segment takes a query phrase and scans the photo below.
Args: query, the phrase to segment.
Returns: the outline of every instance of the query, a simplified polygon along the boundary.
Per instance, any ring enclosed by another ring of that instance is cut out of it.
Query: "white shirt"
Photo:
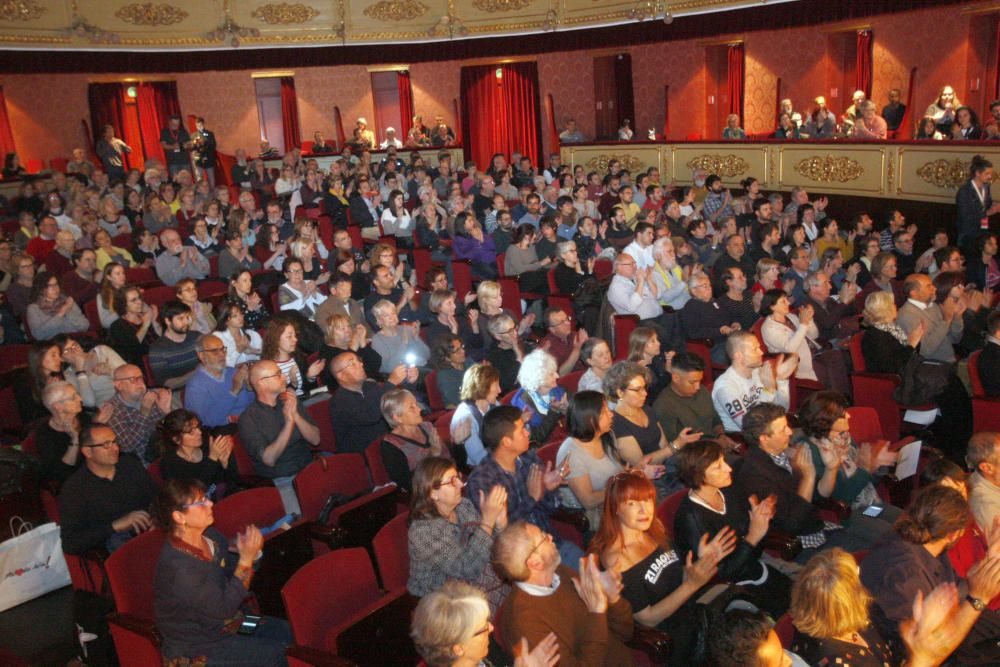
[[[635,314],[642,320],[655,318],[661,315],[663,311],[658,301],[652,294],[648,285],[644,285],[642,295],[636,294],[636,283],[632,280],[617,274],[612,279],[607,295],[608,301],[618,314]]]
[[[558,574],[554,573],[551,587],[542,586],[525,582],[515,582],[515,585],[529,595],[539,597],[546,597],[555,593],[559,587],[560,581]]]
[[[760,379],[760,368],[753,369],[750,378],[744,378],[731,365],[715,382],[712,389],[713,404],[723,423],[726,432],[741,431],[743,417],[749,408],[760,403],[774,403],[788,408],[790,401],[788,379],[779,381],[776,392],[770,392],[765,389]]]
[[[241,363],[253,362],[259,360],[262,347],[262,340],[259,332],[247,328],[244,332],[248,339],[249,343],[249,348],[243,352],[238,351],[232,334],[227,330],[214,332],[213,335],[220,339],[224,343],[227,352],[226,357],[226,366],[233,367]]]

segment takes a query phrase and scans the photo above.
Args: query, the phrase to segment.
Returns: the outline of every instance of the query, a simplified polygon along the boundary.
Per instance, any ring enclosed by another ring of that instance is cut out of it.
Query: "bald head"
[[[280,374],[280,370],[275,362],[267,360],[262,360],[255,363],[250,370],[250,382],[255,388],[262,378],[266,380],[268,376],[272,375],[276,373]]]
[[[344,352],[334,357],[330,363],[330,370],[340,385],[352,389],[356,389],[362,386],[367,377],[362,363],[357,355],[352,352]]]
[[[161,243],[168,251],[175,253],[180,249],[181,244],[181,240],[178,232],[172,229],[167,229],[162,232],[160,237]]]
[[[143,372],[138,366],[130,364],[125,364],[115,369],[113,373],[113,378],[116,391],[123,401],[127,403],[134,403],[142,399],[147,389],[145,384]]]

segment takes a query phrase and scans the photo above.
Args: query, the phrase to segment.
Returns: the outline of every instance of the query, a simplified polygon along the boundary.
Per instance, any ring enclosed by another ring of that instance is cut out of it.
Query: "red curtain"
[[[728,51],[728,82],[729,114],[738,114],[742,127],[744,106],[745,51],[743,43],[729,45]]]
[[[873,51],[873,36],[871,30],[858,30],[857,35],[856,72],[856,90],[860,90],[865,92],[866,97],[870,99],[872,87],[873,69],[872,55]]]
[[[4,95],[2,86],[0,86],[0,156],[5,156],[9,153],[16,152],[15,144],[9,119]]]
[[[1000,98],[1000,20],[998,18],[996,30],[994,35],[995,49],[994,65],[995,69],[994,82],[993,99],[997,99]]]
[[[468,66],[461,69],[462,140],[466,160],[470,159],[482,166],[488,165],[493,154],[499,152],[509,156],[513,152],[518,151],[531,158],[535,166],[540,165],[541,130],[539,104],[537,64],[532,61],[499,65]],[[502,74],[497,79],[496,70]]]
[[[399,102],[400,117],[401,117],[400,127],[397,133],[397,138],[401,141],[405,143],[409,132],[412,126],[412,118],[414,114],[414,109],[410,73],[407,71],[401,71],[397,73],[397,83]]]
[[[301,146],[301,134],[300,130],[295,86],[293,77],[281,77],[281,99],[284,143],[286,152],[290,152],[293,148]]]
[[[143,148],[147,158],[155,158],[165,165],[166,159],[160,140],[161,130],[166,127],[169,117],[180,114],[176,82],[143,82],[137,88],[138,94],[137,99],[139,111],[138,115]]]
[[[124,96],[121,83],[91,83],[88,87],[88,97],[92,128],[96,143],[103,135],[103,129],[105,125],[111,125],[115,131],[115,135],[124,139],[125,114],[124,105]]]

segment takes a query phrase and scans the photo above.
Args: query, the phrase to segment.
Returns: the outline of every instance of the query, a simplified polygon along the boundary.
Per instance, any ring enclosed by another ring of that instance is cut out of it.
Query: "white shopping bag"
[[[27,531],[0,544],[0,612],[8,609],[70,584],[70,577],[61,546],[60,527],[54,523],[48,523]]]

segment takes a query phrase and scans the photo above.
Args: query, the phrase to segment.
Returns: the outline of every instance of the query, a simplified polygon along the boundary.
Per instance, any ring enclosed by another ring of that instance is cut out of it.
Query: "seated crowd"
[[[298,475],[330,453],[366,455],[409,503],[406,589],[419,600],[412,621],[412,641],[429,666],[512,664],[630,665],[638,636],[653,630],[670,635],[670,665],[905,664],[1000,664],[1000,433],[974,432],[965,361],[975,352],[985,392],[1000,396],[1000,315],[992,307],[1000,275],[997,238],[959,200],[958,239],[936,229],[930,248],[915,248],[916,227],[895,210],[877,225],[865,211],[842,210],[800,188],[767,196],[752,177],[736,195],[715,175],[696,169],[692,186],[675,189],[653,168],[633,175],[611,159],[606,175],[522,155],[495,155],[485,171],[439,152],[433,165],[417,150],[404,162],[399,139],[387,137],[385,161],[372,162],[375,138],[360,118],[351,147],[325,171],[293,150],[276,180],[239,154],[229,186],[219,184],[172,121],[164,145],[195,154],[195,163],[148,164],[145,173],[94,167],[80,151],[72,173],[29,184],[10,205],[18,233],[0,240],[0,344],[30,346],[27,367],[12,374],[18,408],[48,491],[57,494],[64,550],[71,555],[113,551],[154,525],[168,535],[158,562],[150,566],[162,653],[170,663],[281,664],[292,634],[283,621],[268,618],[256,635],[232,634],[265,539],[253,524],[229,542],[213,525],[212,504],[252,484],[276,486],[287,514],[303,515]],[[924,414],[921,488],[893,480],[897,449],[851,435],[853,344],[870,372],[896,375]],[[434,131],[407,137],[406,146],[446,146],[455,136],[442,121]],[[968,186],[977,190],[993,178],[991,164],[976,158]],[[855,128],[870,126],[873,104],[856,101]],[[795,626],[781,644],[773,626],[784,615]]]

